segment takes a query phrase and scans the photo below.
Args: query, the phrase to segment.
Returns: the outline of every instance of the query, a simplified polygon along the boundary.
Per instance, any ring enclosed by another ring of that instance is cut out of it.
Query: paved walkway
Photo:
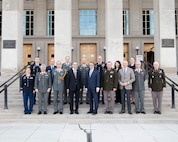
[[[137,142],[177,142],[178,140],[178,124],[90,124],[81,125],[82,128],[86,129],[87,132],[92,132],[92,142],[110,142],[108,141],[117,142],[119,141],[124,142],[132,142],[130,141]],[[1,124],[0,127],[0,141],[3,142],[87,142],[87,137],[86,133],[82,130],[80,129],[78,125],[66,124],[47,124],[41,123],[43,124]]]

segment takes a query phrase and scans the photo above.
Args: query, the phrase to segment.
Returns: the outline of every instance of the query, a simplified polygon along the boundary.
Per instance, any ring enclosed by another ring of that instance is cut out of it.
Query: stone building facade
[[[97,56],[101,55],[105,61],[111,60],[113,63],[117,60],[129,60],[130,57],[139,57],[146,61],[152,62],[155,60],[159,62],[161,67],[167,70],[177,72],[178,63],[177,62],[178,53],[177,48],[177,25],[178,19],[177,14],[178,4],[178,0],[96,0],[2,0],[0,3],[2,5],[0,21],[1,42],[0,55],[1,59],[0,66],[1,72],[11,71],[15,71],[15,72],[28,62],[34,60],[35,56],[40,56],[41,63],[49,64],[51,58],[64,62],[64,58],[68,55],[71,56],[71,60],[79,62],[82,57],[86,57],[88,62],[92,61],[97,62]]]

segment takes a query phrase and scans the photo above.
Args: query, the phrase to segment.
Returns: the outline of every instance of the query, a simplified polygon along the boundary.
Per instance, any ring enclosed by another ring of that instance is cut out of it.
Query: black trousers
[[[74,103],[74,94],[75,96],[75,111],[78,111],[79,105],[79,89],[77,89],[73,91],[69,90],[70,100],[70,111],[73,112],[74,111],[73,107]]]

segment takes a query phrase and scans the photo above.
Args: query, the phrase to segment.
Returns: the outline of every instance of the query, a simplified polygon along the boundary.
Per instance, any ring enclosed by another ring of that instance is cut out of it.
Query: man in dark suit
[[[125,93],[127,97],[127,103],[128,113],[131,114],[132,114],[131,109],[130,93],[132,89],[132,84],[135,80],[135,76],[133,70],[134,69],[129,68],[128,65],[128,61],[123,61],[123,68],[119,70],[118,77],[119,75],[119,80],[121,92],[122,108],[120,114],[125,113]]]
[[[50,64],[50,65],[46,67],[46,72],[50,73],[51,77],[51,83],[53,83],[52,73],[55,68],[56,68],[54,59],[51,59]],[[48,97],[48,105],[52,104],[51,103],[51,91],[53,90],[50,90]]]
[[[67,93],[69,93],[70,99],[70,114],[73,114],[74,108],[73,110],[74,95],[75,93],[75,113],[78,114],[79,114],[78,110],[79,106],[79,90],[80,92],[82,87],[81,80],[81,72],[78,70],[77,69],[78,67],[77,62],[73,62],[72,67],[72,69],[68,71],[67,78]]]
[[[87,113],[90,113],[97,114],[98,106],[98,95],[100,84],[100,76],[98,70],[94,69],[94,63],[91,62],[89,65],[89,69],[90,68],[87,74],[86,75],[86,88],[89,96],[90,108],[89,112]],[[96,109],[93,109],[93,100],[94,98],[95,108]]]

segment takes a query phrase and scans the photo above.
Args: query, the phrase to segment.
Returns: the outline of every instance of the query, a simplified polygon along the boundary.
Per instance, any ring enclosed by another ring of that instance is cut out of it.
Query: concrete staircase
[[[115,107],[114,114],[110,115],[111,114],[104,114],[104,105],[100,104],[99,107],[98,114],[94,116],[92,115],[86,114],[89,109],[89,105],[85,104],[85,103],[79,106],[79,115],[73,114],[75,115],[70,115],[69,112],[69,105],[64,105],[64,114],[62,115],[59,114],[53,115],[53,104],[48,106],[48,114],[46,115],[37,115],[38,109],[38,105],[34,105],[34,112],[30,115],[24,115],[23,112],[23,106],[22,95],[19,91],[19,80],[18,80],[8,88],[8,109],[4,109],[4,95],[2,92],[0,95],[0,123],[55,123],[63,123],[76,124],[81,123],[79,124],[101,123],[125,123],[123,124],[130,123],[165,123],[178,123],[178,112],[177,108],[173,109],[171,107],[171,89],[167,84],[167,87],[165,91],[163,96],[162,113],[161,115],[155,114],[153,114],[153,108],[151,94],[149,90],[147,88],[147,80],[145,83],[146,88],[145,95],[145,107],[146,113],[145,115],[141,114],[135,114],[134,111],[134,105],[132,105],[133,116],[126,113],[121,115],[119,112],[121,109],[121,105],[116,103]],[[9,78],[11,77],[6,75],[4,76],[0,76],[0,84]],[[169,77],[175,81],[177,81],[178,79],[177,75],[172,74],[168,74]],[[175,95],[176,100],[176,104],[178,107],[178,100],[177,91]]]

